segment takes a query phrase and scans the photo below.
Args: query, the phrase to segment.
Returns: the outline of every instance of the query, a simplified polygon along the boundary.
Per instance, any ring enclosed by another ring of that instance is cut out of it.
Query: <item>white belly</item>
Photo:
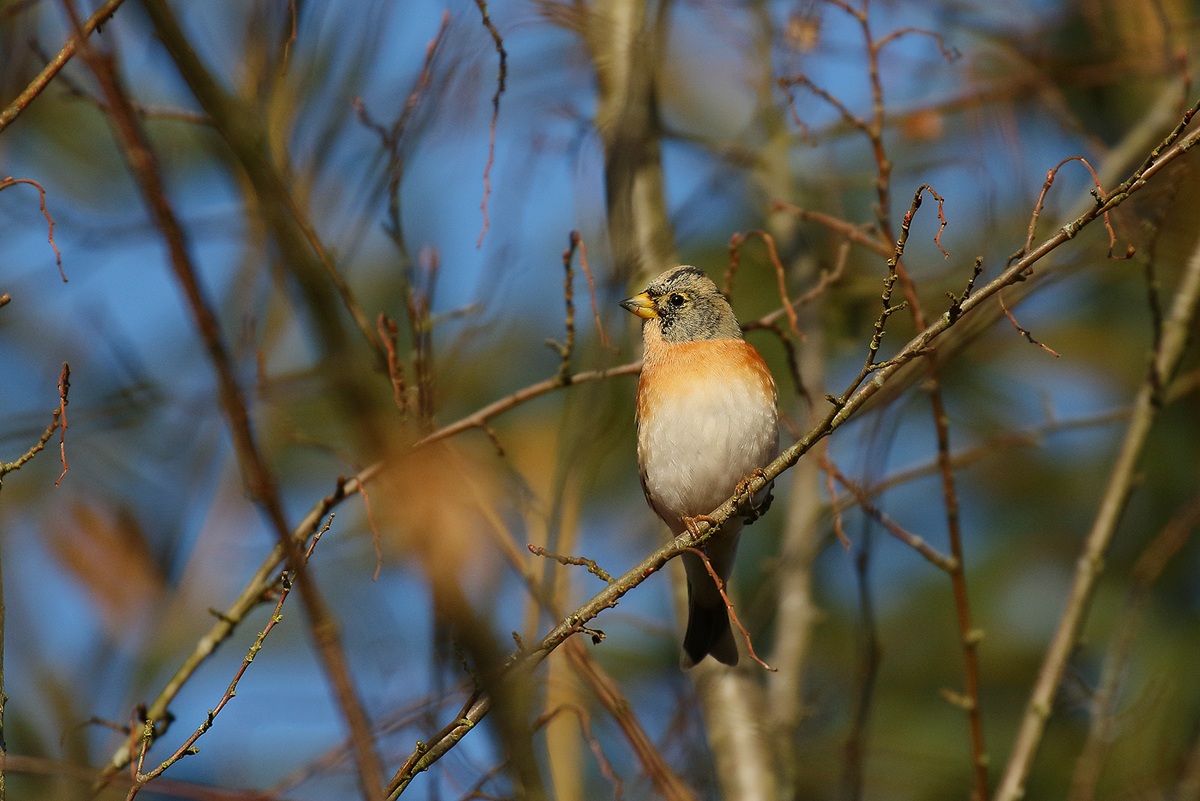
[[[668,521],[710,513],[732,495],[739,482],[755,470],[765,466],[775,457],[778,447],[776,408],[764,395],[758,380],[745,382],[725,381],[694,384],[664,399],[651,418],[640,422],[639,453],[644,472],[646,491],[656,509]]]

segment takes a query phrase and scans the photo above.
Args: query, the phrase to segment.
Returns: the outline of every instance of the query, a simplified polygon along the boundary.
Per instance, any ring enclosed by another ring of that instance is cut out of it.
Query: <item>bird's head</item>
[[[658,326],[665,341],[674,343],[701,340],[724,339],[742,339],[741,329],[727,300],[712,281],[699,269],[689,266],[681,266],[667,271],[652,280],[643,292],[620,302],[623,308],[644,319],[646,325]]]

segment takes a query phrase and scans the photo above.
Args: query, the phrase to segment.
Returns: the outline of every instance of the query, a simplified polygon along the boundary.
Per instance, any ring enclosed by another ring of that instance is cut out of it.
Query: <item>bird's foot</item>
[[[735,496],[738,500],[738,504],[746,506],[745,524],[750,524],[767,512],[774,497],[769,491],[756,507],[753,502],[753,494],[751,490],[751,484],[756,479],[766,479],[764,468],[757,468],[740,481],[735,489]]]
[[[716,528],[720,524],[717,520],[708,515],[701,514],[694,517],[684,517],[683,522],[688,533],[694,538],[699,536],[699,524],[702,522],[708,523],[712,528]]]
[[[756,478],[766,479],[764,468],[757,468],[742,479],[735,488],[735,495],[741,503],[746,500],[751,496],[750,486]]]

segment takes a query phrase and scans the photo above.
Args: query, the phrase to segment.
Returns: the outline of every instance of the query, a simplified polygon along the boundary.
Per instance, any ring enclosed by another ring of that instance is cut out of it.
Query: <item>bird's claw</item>
[[[757,506],[754,505],[751,484],[756,479],[766,479],[764,468],[757,468],[740,481],[735,489],[735,495],[739,505],[744,505],[746,509],[744,524],[748,525],[752,523],[764,514],[769,508],[773,499],[773,495],[769,491]]]
[[[684,517],[683,522],[689,535],[694,538],[699,536],[699,523],[704,522],[708,523],[711,527],[716,528],[719,524],[717,520],[708,515],[701,514],[694,517]]]
[[[739,502],[743,502],[751,496],[750,486],[756,478],[766,479],[764,468],[757,468],[745,477],[741,479],[735,489],[735,496],[738,498]]]

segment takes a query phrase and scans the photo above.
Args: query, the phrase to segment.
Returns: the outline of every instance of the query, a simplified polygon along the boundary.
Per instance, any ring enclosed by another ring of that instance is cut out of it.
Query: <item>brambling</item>
[[[778,453],[776,385],[761,355],[745,340],[729,303],[703,271],[684,265],[657,276],[642,293],[621,302],[622,307],[643,319],[644,364],[638,384],[636,410],[640,478],[648,503],[676,537],[737,492],[747,478],[771,462]],[[682,554],[688,582],[689,613],[680,665],[686,670],[708,655],[727,665],[736,665],[738,654],[725,604],[703,561],[693,553]],[[730,574],[745,517],[734,516],[709,538],[703,550],[723,583]],[[752,501],[754,516],[764,512],[771,499],[769,483]]]

